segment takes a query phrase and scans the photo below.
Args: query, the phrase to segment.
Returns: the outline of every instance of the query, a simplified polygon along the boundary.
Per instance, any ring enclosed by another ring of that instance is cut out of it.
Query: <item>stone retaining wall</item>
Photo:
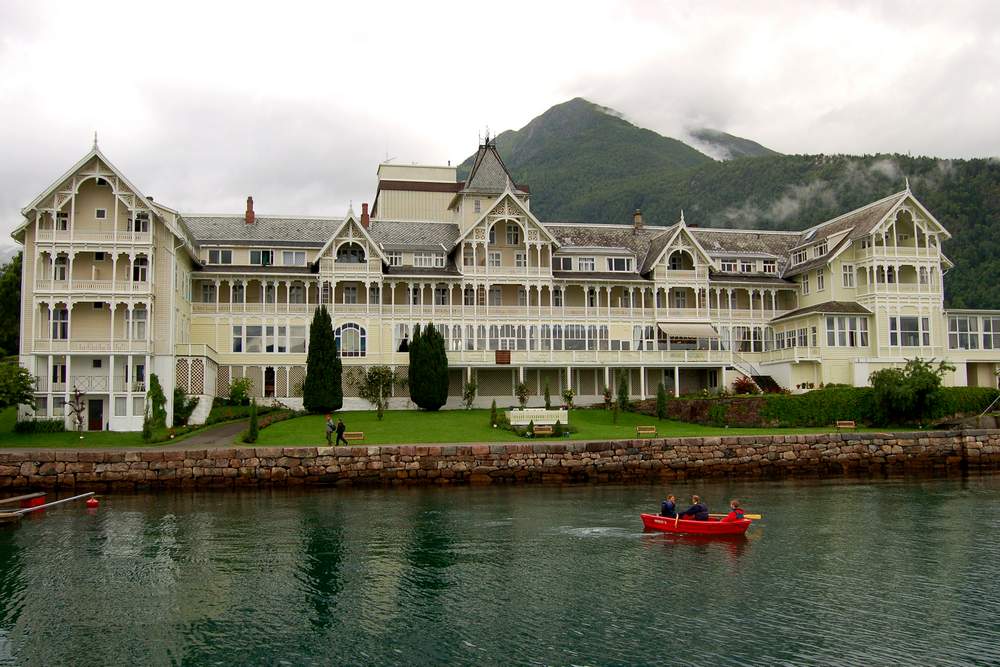
[[[476,484],[514,482],[622,482],[704,477],[808,476],[853,474],[936,473],[1000,470],[1000,429],[952,432],[864,433],[686,438],[543,444],[250,448],[179,451],[140,450],[124,452],[89,450],[59,450],[0,453],[0,492],[29,488],[98,490],[103,491],[178,488],[316,485]]]

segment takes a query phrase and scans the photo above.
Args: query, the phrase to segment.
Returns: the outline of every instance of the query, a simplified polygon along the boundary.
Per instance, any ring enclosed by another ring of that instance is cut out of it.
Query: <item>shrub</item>
[[[557,419],[553,427],[553,432],[554,436],[559,437],[563,435],[563,427],[560,421]]]
[[[251,378],[247,377],[233,379],[229,387],[229,401],[231,405],[249,405],[250,401],[250,394],[253,384]]]
[[[629,393],[628,378],[626,370],[623,369],[619,371],[617,383],[618,384],[617,399],[618,408],[622,411],[627,411],[629,406]]]
[[[614,424],[618,424],[619,412],[620,414],[619,402],[615,402],[612,407],[612,420]]]
[[[534,437],[534,427],[533,420],[530,420],[526,428],[527,436],[530,437]]]
[[[562,391],[562,397],[566,404],[569,409],[573,408],[573,400],[575,396],[575,391],[571,388],[567,388]]]
[[[493,427],[498,425],[498,420],[496,400],[494,399],[492,402],[490,410],[490,426]]]
[[[322,414],[338,410],[343,406],[342,377],[342,365],[333,331],[331,318],[325,306],[321,304],[315,312],[310,330],[309,348],[307,358],[306,376],[303,385],[303,405],[308,412]]]
[[[732,384],[734,394],[742,395],[757,394],[761,392],[760,391],[756,384],[750,377],[744,376],[739,376]]]
[[[387,365],[376,365],[368,368],[359,392],[359,397],[375,405],[378,421],[382,420],[392,392],[394,381],[394,371]]]
[[[231,406],[224,403],[217,403],[212,409],[206,421],[206,425],[209,425],[222,422],[248,418],[250,414],[250,405],[240,406]],[[259,416],[269,413],[276,408],[265,406],[257,406],[256,409]]]
[[[515,394],[519,402],[521,408],[524,409],[530,395],[530,389],[526,382],[520,382],[516,385]]]
[[[725,404],[717,403],[711,406],[708,411],[708,419],[711,425],[718,427],[725,426],[727,409]]]
[[[258,418],[256,402],[252,400],[250,407],[250,414],[247,435],[244,439],[245,442],[254,443],[258,438]]]
[[[551,410],[551,399],[550,390],[548,382],[546,382],[544,390],[544,405],[546,410]]]
[[[664,384],[660,382],[657,389],[656,406],[656,415],[658,419],[662,420],[667,417],[667,403],[668,399]]]
[[[449,383],[448,372],[448,363],[443,336],[435,328],[431,322],[423,331],[418,325],[414,327],[413,336],[409,345],[409,383],[411,400],[420,408],[431,411],[439,410],[446,403]]]
[[[925,421],[933,416],[939,405],[942,378],[947,372],[954,371],[955,367],[941,361],[935,366],[933,362],[916,358],[907,361],[903,368],[886,368],[871,373],[869,380],[872,386],[874,407],[877,412],[876,418],[881,423],[909,423],[917,421]]]
[[[173,422],[175,426],[181,426],[186,425],[198,402],[197,396],[187,396],[182,387],[176,387],[174,391],[173,412]]]
[[[64,420],[54,419],[39,419],[37,420],[23,420],[15,422],[14,432],[21,434],[49,433],[62,432],[66,432]]]
[[[613,396],[611,388],[609,386],[605,386],[602,395],[606,411],[611,409],[611,404],[613,400]]]
[[[763,406],[760,411],[760,416],[764,424],[786,427],[799,426],[831,426],[838,420],[851,420],[861,423],[872,423],[872,389],[867,387],[843,387],[828,389],[816,390],[797,395],[777,394],[768,394],[763,397]]]

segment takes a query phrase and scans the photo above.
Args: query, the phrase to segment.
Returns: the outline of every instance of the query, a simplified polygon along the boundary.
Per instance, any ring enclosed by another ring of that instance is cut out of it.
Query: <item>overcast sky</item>
[[[473,152],[480,132],[518,128],[552,105],[579,95],[617,109],[634,123],[679,137],[687,126],[708,126],[750,138],[781,152],[906,152],[951,157],[1000,156],[1000,2],[722,2],[641,0],[621,3],[461,2],[283,2],[56,2],[0,0],[0,224],[6,236],[21,221],[19,210],[89,150],[95,129],[103,151],[143,192],[185,212],[241,211],[247,194],[254,194],[257,212],[338,215],[372,197],[377,163],[388,156],[402,162],[456,163]]]

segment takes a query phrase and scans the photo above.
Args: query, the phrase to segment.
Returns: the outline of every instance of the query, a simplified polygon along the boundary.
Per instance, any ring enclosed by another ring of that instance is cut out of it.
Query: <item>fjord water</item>
[[[764,513],[745,541],[703,541],[642,532],[639,512],[656,509],[663,486],[611,486],[219,492],[106,497],[97,512],[67,505],[0,531],[0,664],[477,664],[983,664],[1000,662],[1000,476],[939,480],[817,481],[678,483],[670,487],[678,495],[699,492],[720,511],[728,497],[742,497],[751,511]]]

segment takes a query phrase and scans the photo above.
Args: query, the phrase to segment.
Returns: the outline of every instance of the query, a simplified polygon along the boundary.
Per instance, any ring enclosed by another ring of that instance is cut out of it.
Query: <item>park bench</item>
[[[652,436],[657,436],[657,430],[656,426],[652,425],[636,425],[636,433],[637,437]]]
[[[856,425],[855,421],[851,420],[838,420],[836,423],[836,429],[855,429]]]
[[[345,440],[350,441],[359,441],[364,439],[364,432],[345,432],[343,436]]]
[[[549,425],[533,425],[533,435],[553,435],[554,431],[553,426]]]

